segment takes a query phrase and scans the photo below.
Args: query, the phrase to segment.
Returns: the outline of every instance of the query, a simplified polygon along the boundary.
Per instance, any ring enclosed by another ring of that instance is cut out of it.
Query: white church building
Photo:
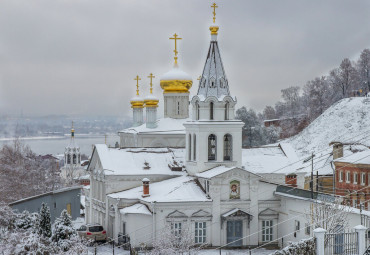
[[[157,107],[160,101],[150,93],[147,97],[141,97],[137,87],[137,95],[131,100],[134,122],[133,127],[120,131],[120,148],[110,148],[103,144],[95,145],[88,169],[90,173],[90,186],[86,191],[86,223],[101,223],[107,230],[108,236],[117,240],[122,235],[130,237],[130,244],[134,247],[145,245],[149,247],[160,238],[167,225],[171,227],[175,236],[188,227],[196,243],[213,247],[225,245],[236,247],[256,246],[266,243],[282,246],[282,242],[296,241],[313,236],[307,218],[312,202],[309,191],[303,190],[305,173],[302,165],[291,146],[283,143],[259,148],[242,149],[242,130],[244,123],[234,118],[237,99],[231,92],[221,57],[217,37],[219,28],[215,23],[210,27],[211,39],[197,93],[190,98],[189,91],[192,85],[192,78],[181,70],[177,62],[177,48],[175,48],[175,64],[172,70],[162,76],[159,83],[163,90],[164,118],[157,119]],[[354,209],[350,214],[350,226],[360,225],[360,213]],[[328,195],[315,193],[315,198],[319,199]],[[146,120],[144,124],[144,108],[146,113]],[[174,34],[175,43],[179,38]]]

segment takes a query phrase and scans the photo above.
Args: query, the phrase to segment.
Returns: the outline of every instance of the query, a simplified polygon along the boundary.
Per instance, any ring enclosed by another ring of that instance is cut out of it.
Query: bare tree
[[[50,191],[59,187],[60,184],[59,173],[56,162],[50,159],[46,159],[33,153],[29,147],[23,144],[20,140],[16,139],[11,145],[5,145],[0,151],[0,189],[2,196],[0,197],[0,201],[7,202],[7,203],[13,201],[26,197],[36,195]]]
[[[189,225],[182,222],[182,228],[178,229],[174,229],[173,226],[174,222],[170,222],[172,223],[168,223],[164,230],[161,233],[158,240],[153,243],[153,250],[150,251],[149,255],[165,255],[190,254],[188,255],[198,254],[200,247],[195,243],[194,236]]]
[[[347,58],[345,58],[341,63],[339,68],[336,68],[330,72],[330,79],[334,86],[335,87],[340,90],[340,94],[339,92],[340,98],[344,98],[349,96],[350,94],[350,90],[356,88],[358,83],[358,78],[357,71],[352,65],[351,61]]]
[[[328,233],[335,233],[339,231],[344,231],[348,226],[348,214],[351,210],[350,207],[345,206],[341,204],[341,200],[337,198],[333,201],[323,200],[325,201],[318,201],[317,203],[313,203],[310,211],[306,213],[307,217],[307,221],[309,225],[310,225],[314,228],[322,228],[328,231]]]
[[[361,87],[362,87],[368,91],[370,91],[370,50],[368,49],[364,49],[361,54],[359,59],[357,63],[357,70],[358,70]]]

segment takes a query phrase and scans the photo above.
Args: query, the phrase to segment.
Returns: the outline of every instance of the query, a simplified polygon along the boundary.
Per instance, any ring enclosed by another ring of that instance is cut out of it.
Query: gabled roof
[[[199,173],[195,174],[196,178],[197,177],[208,179],[212,178],[225,173],[231,170],[236,169],[243,171],[245,171],[257,176],[259,176],[251,172],[241,168],[235,167],[218,166],[209,170]]]
[[[94,150],[93,157],[98,157],[101,163],[105,175],[142,175],[146,176],[155,175],[172,175],[177,176],[186,174],[185,172],[171,171],[170,166],[176,164],[181,166],[185,160],[183,158],[185,153],[183,149],[157,148],[127,148],[123,149],[115,148],[109,148],[104,144],[96,144]],[[92,167],[90,162],[89,169]]]
[[[123,214],[137,214],[152,215],[152,214],[149,210],[146,205],[139,203],[135,204],[124,208],[122,209],[120,209],[120,213]]]
[[[142,197],[143,192],[143,188],[142,186],[120,192],[110,194],[109,197],[113,198],[130,199],[136,199],[147,202],[204,202],[211,201],[202,190],[195,182],[194,178],[186,176],[178,177],[154,183],[150,183],[149,190],[150,196],[146,197]]]
[[[222,98],[225,96],[230,96],[228,81],[224,69],[218,46],[218,42],[215,40],[210,41],[210,45],[203,71],[201,79],[199,81],[199,86],[197,94],[201,100],[211,96],[218,98]]]

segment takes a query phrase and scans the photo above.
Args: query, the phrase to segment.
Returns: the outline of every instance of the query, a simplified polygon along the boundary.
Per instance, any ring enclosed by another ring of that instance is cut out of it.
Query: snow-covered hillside
[[[313,152],[318,152],[328,148],[329,143],[333,141],[338,141],[344,143],[351,142],[358,143],[370,146],[370,97],[356,97],[343,99],[330,107],[320,116],[301,132],[295,136],[287,139],[283,142],[289,142],[296,150],[299,156],[304,156]]]

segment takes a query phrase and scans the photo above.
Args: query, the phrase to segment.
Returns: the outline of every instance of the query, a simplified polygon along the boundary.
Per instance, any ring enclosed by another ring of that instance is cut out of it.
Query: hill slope
[[[333,141],[339,141],[344,143],[349,142],[355,142],[369,146],[370,146],[370,97],[358,97],[354,98],[348,98],[340,100],[329,108],[300,133],[284,141],[290,143],[297,152],[300,157],[311,153],[312,152],[318,152],[328,148],[329,143]]]

